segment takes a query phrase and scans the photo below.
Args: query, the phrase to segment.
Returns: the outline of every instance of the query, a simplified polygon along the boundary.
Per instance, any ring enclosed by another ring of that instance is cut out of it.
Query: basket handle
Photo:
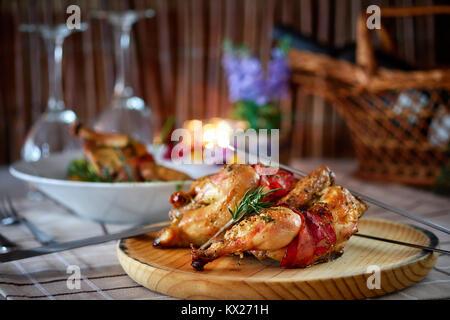
[[[357,24],[356,37],[357,46],[356,51],[356,60],[358,65],[365,69],[366,75],[371,76],[376,72],[377,66],[374,53],[374,49],[371,41],[370,32],[366,25],[367,14],[363,12],[358,18]],[[427,15],[446,14],[450,14],[450,6],[426,6],[422,7],[410,7],[388,8],[381,8],[381,18],[387,18],[406,17]],[[388,34],[383,30],[385,38]]]

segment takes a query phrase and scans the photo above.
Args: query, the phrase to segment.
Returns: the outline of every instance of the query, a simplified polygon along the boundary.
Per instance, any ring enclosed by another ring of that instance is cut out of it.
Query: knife
[[[123,239],[156,231],[169,224],[169,222],[164,222],[149,226],[143,226],[132,228],[122,232],[111,234],[98,236],[66,242],[47,245],[30,249],[15,250],[4,254],[0,254],[0,263],[2,263],[24,259],[32,257],[40,256],[63,251],[99,244],[115,240]]]

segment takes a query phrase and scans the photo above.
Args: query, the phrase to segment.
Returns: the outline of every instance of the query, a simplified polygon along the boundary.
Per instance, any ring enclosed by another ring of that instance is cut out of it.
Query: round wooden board
[[[353,236],[347,244],[343,256],[331,262],[319,264],[303,269],[281,269],[276,261],[259,261],[250,255],[241,259],[237,256],[226,256],[206,265],[204,272],[192,269],[189,249],[157,249],[152,246],[153,238],[151,234],[120,240],[118,247],[118,258],[126,273],[136,282],[151,290],[175,297],[189,299],[360,299],[383,295],[408,287],[424,278],[436,262],[438,255],[412,248]],[[360,219],[359,228],[361,233],[424,245],[438,246],[438,238],[428,231],[384,220]],[[368,289],[367,280],[374,272],[367,273],[367,268],[372,265],[378,266],[381,271],[380,289]]]

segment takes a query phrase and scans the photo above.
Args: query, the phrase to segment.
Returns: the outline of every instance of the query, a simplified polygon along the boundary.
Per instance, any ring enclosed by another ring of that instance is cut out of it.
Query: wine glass
[[[150,18],[154,16],[155,12],[150,9],[145,10],[107,11],[97,11],[92,13],[92,18],[104,18],[113,26],[115,53],[115,63],[116,73],[113,94],[110,104],[100,115],[94,125],[94,129],[104,132],[118,132],[126,134],[139,141],[149,145],[153,142],[153,120],[151,110],[145,103],[143,99],[134,95],[134,91],[130,82],[130,38],[132,26],[137,21],[142,18]]]
[[[49,92],[46,110],[32,127],[27,136],[22,151],[22,158],[26,161],[36,161],[42,158],[46,158],[52,154],[80,148],[80,144],[77,139],[72,136],[69,131],[69,127],[77,118],[75,113],[71,110],[67,110],[63,99],[62,80],[62,67],[63,45],[64,39],[75,31],[83,31],[87,29],[87,23],[82,23],[79,29],[70,29],[64,24],[51,25],[45,24],[24,24],[20,26],[20,31],[27,32],[37,32],[43,37],[47,53],[48,63],[48,84]]]

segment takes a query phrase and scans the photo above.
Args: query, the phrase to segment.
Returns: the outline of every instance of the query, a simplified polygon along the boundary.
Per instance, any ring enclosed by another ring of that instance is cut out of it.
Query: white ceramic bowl
[[[35,162],[29,162],[19,161],[10,166],[10,173],[15,177],[32,184],[39,190],[85,218],[108,223],[123,223],[140,224],[167,220],[170,207],[169,196],[179,188],[187,189],[191,181],[151,182],[128,182],[111,183],[70,181],[65,179],[68,165],[72,160],[83,156],[79,150],[51,156]],[[218,171],[218,167],[212,166],[202,166],[186,165],[178,167],[169,162],[157,161],[161,164],[184,172],[195,178]]]

